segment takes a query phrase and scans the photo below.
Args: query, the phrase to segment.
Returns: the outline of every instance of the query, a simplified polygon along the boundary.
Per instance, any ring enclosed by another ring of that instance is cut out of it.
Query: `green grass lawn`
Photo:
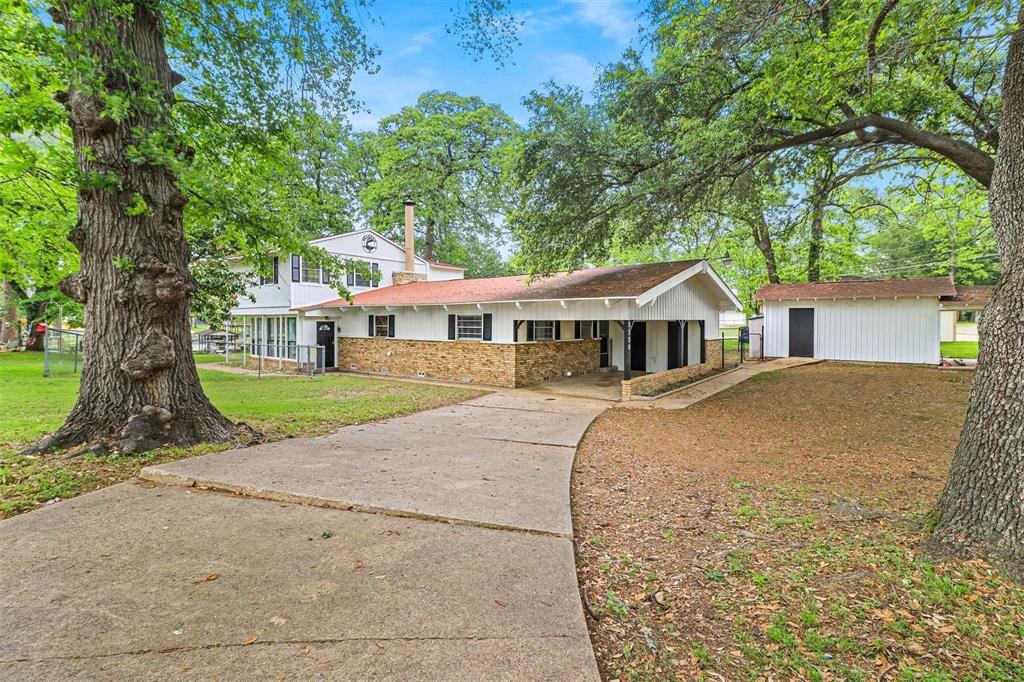
[[[940,344],[942,357],[957,358],[978,358],[978,342],[974,341],[957,341],[955,342],[943,342]]]
[[[0,518],[29,509],[53,499],[68,497],[132,477],[146,464],[213,452],[231,445],[210,445],[187,449],[168,448],[138,456],[86,456],[69,459],[59,453],[33,457],[22,456],[18,452],[39,437],[58,428],[76,400],[79,378],[69,367],[55,366],[52,377],[42,377],[42,356],[36,353],[1,353],[0,358]],[[329,433],[342,427],[458,402],[481,393],[470,389],[374,379],[345,374],[329,374],[314,379],[285,375],[241,375],[200,369],[201,384],[214,404],[229,418],[260,430],[269,440]],[[218,355],[196,355],[197,363],[218,361]]]

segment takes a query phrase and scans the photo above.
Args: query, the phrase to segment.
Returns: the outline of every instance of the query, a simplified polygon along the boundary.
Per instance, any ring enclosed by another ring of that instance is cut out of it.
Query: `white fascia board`
[[[703,272],[707,266],[706,261],[701,261],[671,277],[639,295],[636,299],[636,303],[638,307],[642,307],[652,302],[660,295],[681,284],[695,275]]]
[[[252,307],[237,307],[230,310],[230,316],[268,316],[287,315],[294,314],[296,310],[282,306],[266,306],[260,307],[254,306]]]
[[[726,295],[727,299],[732,305],[735,310],[739,311],[743,311],[743,305],[739,300],[734,293],[712,266],[705,261],[707,266],[705,272]]]
[[[653,302],[660,295],[683,283],[698,274],[705,273],[710,278],[724,295],[722,298],[732,305],[732,310],[742,310],[742,305],[728,286],[714,270],[707,261],[701,261],[696,264],[646,291],[639,295],[636,299],[637,305],[641,307]]]

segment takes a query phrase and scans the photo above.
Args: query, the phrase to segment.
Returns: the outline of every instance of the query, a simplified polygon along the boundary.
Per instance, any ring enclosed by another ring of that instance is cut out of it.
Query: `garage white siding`
[[[782,357],[789,355],[789,308],[814,308],[814,357],[823,359],[926,364],[938,364],[940,360],[939,334],[940,316],[937,298],[901,298],[895,299],[860,300],[844,299],[835,300],[765,301],[764,309],[765,356]]]

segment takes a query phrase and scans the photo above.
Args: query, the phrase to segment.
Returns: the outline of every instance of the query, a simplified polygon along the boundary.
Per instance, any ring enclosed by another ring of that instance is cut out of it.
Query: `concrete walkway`
[[[443,679],[450,680],[599,679],[575,578],[568,482],[577,441],[607,403],[516,392],[487,395],[460,405],[347,429],[326,438],[298,439],[150,467],[143,471],[144,481],[119,485],[0,522],[0,577],[0,679]]]
[[[617,407],[631,409],[666,409],[670,410],[683,409],[708,397],[725,390],[759,374],[821,362],[813,358],[787,357],[756,363],[746,363],[731,371],[695,383],[669,395],[651,400],[635,400],[618,403]]]

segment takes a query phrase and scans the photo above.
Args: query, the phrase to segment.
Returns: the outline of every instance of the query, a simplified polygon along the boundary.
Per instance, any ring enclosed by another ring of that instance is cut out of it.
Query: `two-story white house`
[[[244,337],[253,355],[262,355],[267,358],[296,359],[299,345],[323,345],[326,352],[325,367],[334,367],[336,358],[336,320],[306,311],[313,305],[339,298],[340,292],[329,284],[322,268],[295,254],[282,254],[273,258],[273,274],[252,287],[231,311],[232,318],[244,328]],[[432,281],[462,279],[466,268],[438,261],[430,261],[407,251],[403,246],[370,229],[363,229],[348,233],[312,240],[312,244],[340,258],[365,262],[373,276],[369,280],[361,273],[353,271],[347,272],[346,287],[350,293],[355,294],[414,280]],[[239,271],[252,267],[240,260],[231,266]]]
[[[256,302],[241,301],[232,313],[244,322],[246,344],[254,356],[304,362],[303,346],[324,346],[326,368],[516,387],[564,376],[621,370],[623,381],[622,397],[711,371],[723,363],[718,315],[741,308],[733,293],[706,260],[695,260],[590,268],[533,278],[522,276],[465,279],[462,267],[425,260],[414,253],[412,202],[406,204],[405,245],[399,245],[368,229],[317,240],[312,243],[340,257],[366,262],[373,277],[349,273],[346,287],[353,296],[344,299],[324,281],[322,270],[293,254],[277,259],[272,277],[252,290]]]

